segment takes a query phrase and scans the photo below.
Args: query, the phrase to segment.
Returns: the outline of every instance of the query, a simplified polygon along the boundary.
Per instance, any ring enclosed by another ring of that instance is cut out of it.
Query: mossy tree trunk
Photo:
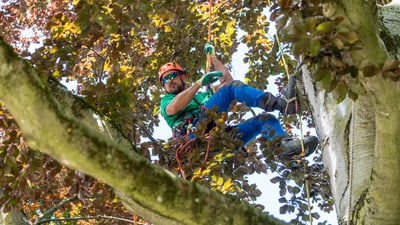
[[[347,98],[338,105],[331,94],[322,89],[320,84],[313,80],[312,72],[304,65],[302,71],[305,91],[310,102],[320,138],[323,151],[323,161],[330,174],[332,190],[336,204],[339,221],[344,224],[397,224],[400,219],[400,201],[398,201],[398,190],[400,190],[400,136],[400,89],[399,84],[393,81],[376,76],[362,79],[367,90],[365,95],[360,96],[355,102]],[[379,64],[391,57],[396,57],[396,54],[389,54],[379,35],[380,30],[375,1],[351,1],[343,0],[326,5],[326,16],[330,18],[341,16],[345,19],[339,29],[356,31],[364,46],[362,50],[353,52],[350,59],[357,65],[370,62]],[[397,52],[393,48],[390,52]]]

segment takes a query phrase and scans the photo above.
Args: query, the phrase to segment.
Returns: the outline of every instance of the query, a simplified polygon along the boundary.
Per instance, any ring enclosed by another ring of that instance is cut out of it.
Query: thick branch
[[[140,211],[140,215],[156,224],[284,224],[279,221],[244,203],[225,197],[202,186],[179,179],[157,166],[153,165],[131,148],[122,145],[113,140],[112,136],[103,134],[97,129],[92,129],[89,122],[80,120],[64,105],[55,99],[44,82],[22,61],[15,56],[10,47],[0,40],[0,100],[4,102],[21,128],[28,144],[31,148],[43,151],[64,165],[102,180],[115,189],[124,198],[123,200],[132,211]]]

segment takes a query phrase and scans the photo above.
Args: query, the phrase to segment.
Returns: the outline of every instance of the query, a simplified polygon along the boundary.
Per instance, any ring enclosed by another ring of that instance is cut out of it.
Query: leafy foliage
[[[271,20],[277,23],[278,31],[283,42],[290,43],[290,48],[287,49],[297,58],[303,58],[302,64],[309,65],[315,70],[314,77],[316,81],[320,81],[325,90],[332,93],[337,102],[344,100],[347,96],[353,99],[357,99],[359,95],[365,94],[366,90],[363,78],[381,74],[381,77],[390,79],[394,81],[399,81],[397,61],[388,61],[382,64],[373,62],[371,63],[367,62],[359,65],[351,60],[351,55],[358,50],[362,49],[365,44],[354,30],[349,26],[338,28],[343,21],[343,17],[338,17],[331,19],[324,17],[323,10],[323,1],[317,0],[311,1],[279,1],[275,4],[271,6]]]
[[[65,218],[83,216],[112,215],[117,218],[130,218],[131,214],[124,210],[121,204],[114,194],[110,187],[103,183],[88,176],[69,169],[61,165],[49,157],[38,151],[31,151],[25,143],[21,132],[14,122],[12,117],[6,110],[4,106],[1,106],[0,114],[1,118],[1,136],[0,157],[1,167],[0,174],[2,178],[0,179],[3,195],[0,200],[0,204],[5,206],[7,212],[10,208],[23,211],[30,220],[37,223],[43,220],[53,218]],[[53,209],[56,205],[61,207]],[[93,224],[83,222],[80,224]],[[117,220],[114,224],[120,224]]]
[[[0,13],[0,35],[12,45],[18,53],[46,78],[50,76],[69,83],[76,84],[75,93],[97,108],[100,112],[118,124],[129,139],[141,149],[144,155],[150,158],[149,149],[160,158],[156,162],[182,176],[175,153],[180,144],[180,140],[161,141],[157,140],[146,141],[154,132],[153,127],[159,125],[158,106],[162,90],[157,81],[157,70],[159,65],[168,61],[178,61],[189,73],[191,80],[195,80],[204,72],[205,60],[202,48],[207,39],[209,7],[204,1],[162,1],[114,0],[86,1],[82,0],[30,1],[17,0],[2,3]],[[268,76],[284,74],[284,59],[289,73],[294,74],[299,66],[296,58],[304,58],[303,63],[315,68],[314,78],[340,102],[347,96],[354,99],[365,91],[362,79],[375,75],[399,81],[399,61],[389,61],[379,64],[355,65],[350,59],[351,52],[364,47],[355,31],[336,29],[342,22],[342,18],[328,19],[322,15],[322,1],[317,0],[307,1],[292,0],[272,1],[270,6],[266,0],[234,1],[219,1],[214,4],[211,36],[219,57],[228,63],[240,42],[249,48],[243,61],[250,66],[245,81],[256,88],[265,89]],[[312,198],[326,211],[332,210],[332,200],[329,192],[326,175],[318,157],[314,163],[307,162],[305,175],[302,161],[284,163],[277,162],[271,150],[271,144],[259,139],[247,148],[245,152],[238,149],[239,144],[231,132],[225,132],[225,123],[217,122],[217,128],[207,136],[203,135],[201,128],[197,130],[197,138],[186,147],[191,151],[182,152],[180,158],[186,177],[223,193],[235,196],[245,201],[252,202],[261,194],[256,185],[249,184],[246,176],[271,170],[280,175],[270,181],[279,184],[282,204],[281,213],[297,213],[293,222],[302,223],[307,215],[304,176],[310,181]],[[64,167],[38,151],[32,151],[24,142],[23,135],[4,106],[0,105],[1,141],[0,155],[2,168],[0,182],[5,196],[0,200],[6,207],[24,210],[30,220],[34,222],[46,211],[66,199],[77,198],[56,211],[53,216],[68,216],[105,214],[123,218],[132,217],[122,207],[110,188],[103,183]],[[245,111],[245,106],[236,105],[233,114],[225,115],[209,114],[215,121],[241,121]],[[271,21],[275,23],[282,43],[278,46],[278,39],[269,37]],[[283,86],[286,79],[279,79],[277,85]],[[268,8],[271,12],[270,19],[266,16]],[[239,29],[245,33],[239,37]],[[295,120],[291,125],[298,126]],[[306,111],[303,116],[308,119]]]
[[[256,184],[249,183],[248,177],[253,174],[265,174],[269,171],[278,174],[270,182],[279,185],[280,191],[281,214],[297,213],[290,223],[302,224],[309,220],[307,215],[311,213],[308,209],[308,195],[314,202],[318,202],[319,209],[329,212],[333,210],[333,200],[329,188],[328,176],[322,165],[320,156],[316,157],[312,163],[300,158],[287,162],[283,162],[277,158],[278,148],[274,147],[274,142],[261,138],[245,148],[240,147],[242,143],[235,135],[234,130],[227,127],[225,121],[234,124],[244,120],[243,116],[250,110],[246,106],[233,102],[230,110],[231,114],[221,113],[217,114],[212,110],[207,111],[208,119],[202,122],[193,133],[197,136],[194,140],[183,137],[172,139],[165,143],[164,148],[154,152],[159,158],[157,163],[179,176],[201,184],[225,194],[234,196],[253,205],[261,193]],[[210,120],[216,122],[216,127],[207,134],[204,132]],[[318,213],[312,213],[312,217],[318,219]],[[306,185],[310,186],[309,194],[306,193]],[[255,205],[264,210],[264,205]]]

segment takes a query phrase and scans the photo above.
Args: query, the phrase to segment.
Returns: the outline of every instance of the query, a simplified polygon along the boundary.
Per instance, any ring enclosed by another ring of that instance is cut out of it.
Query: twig
[[[59,218],[49,219],[43,220],[36,224],[41,224],[49,222],[58,221],[71,221],[84,220],[99,219],[116,220],[117,220],[133,224],[134,222],[135,221],[122,218],[121,218],[109,216],[100,216],[100,215],[98,216],[78,217],[64,218]],[[144,223],[140,223],[136,222],[136,224],[140,225],[144,225]]]
[[[78,196],[74,196],[69,198],[61,202],[57,205],[52,208],[51,208],[45,212],[44,213],[41,217],[40,216],[34,224],[34,225],[41,224],[43,220],[44,219],[51,216],[55,211],[59,209],[63,206],[69,203],[78,199]]]

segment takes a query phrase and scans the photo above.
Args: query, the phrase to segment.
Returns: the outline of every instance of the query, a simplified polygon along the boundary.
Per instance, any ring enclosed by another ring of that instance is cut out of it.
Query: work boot
[[[268,92],[265,92],[259,102],[258,101],[258,106],[268,112],[270,112],[276,110],[280,110],[280,107],[278,103],[279,97],[277,97]]]
[[[290,160],[294,156],[300,155],[302,152],[302,148],[300,139],[287,138],[283,138],[279,146],[283,149],[278,153],[278,158],[284,160]],[[313,136],[310,136],[303,139],[304,149],[304,156],[306,157],[313,153],[315,150],[317,146],[319,141],[317,137]]]
[[[295,114],[299,112],[300,112],[300,105],[298,100],[297,99],[295,89],[295,76],[291,75],[287,86],[282,92],[282,96],[278,97],[277,102],[278,108],[282,114],[286,115],[287,114]]]

